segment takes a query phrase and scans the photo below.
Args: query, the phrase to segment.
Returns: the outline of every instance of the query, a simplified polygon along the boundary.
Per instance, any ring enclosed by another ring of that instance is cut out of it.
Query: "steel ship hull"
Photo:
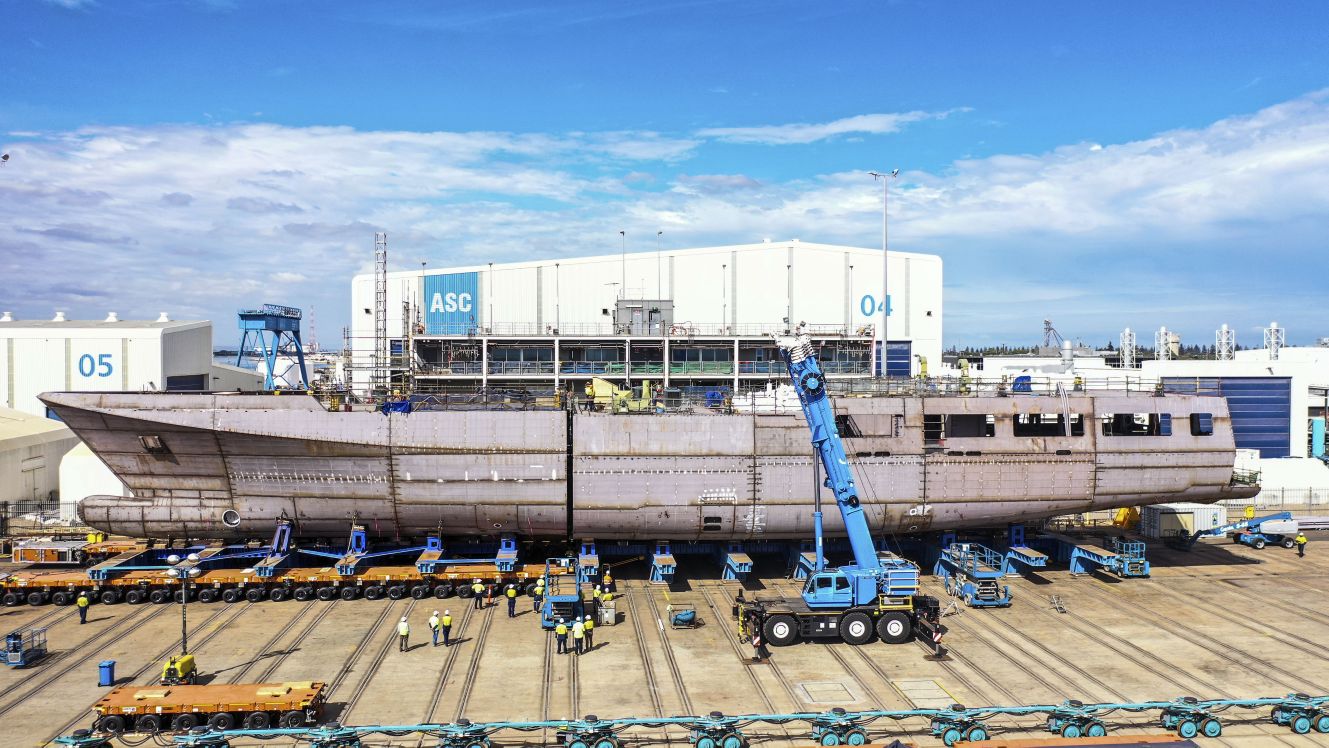
[[[79,514],[91,527],[134,537],[247,538],[267,536],[279,517],[293,519],[297,536],[341,537],[355,521],[380,538],[514,534],[526,538],[594,537],[600,539],[742,540],[807,538],[812,531],[813,457],[802,413],[729,415],[710,413],[611,415],[548,410],[465,410],[394,413],[329,411],[311,396],[283,395],[47,392],[41,397],[132,491],[135,497],[91,496],[81,501]],[[1078,393],[1069,397],[919,397],[838,398],[834,407],[858,435],[844,438],[873,531],[905,533],[999,525],[1094,510],[1172,501],[1208,502],[1255,495],[1259,487],[1233,484],[1234,444],[1225,399],[1208,397]],[[1095,414],[1168,412],[1180,427],[1170,436],[1103,436]],[[1014,437],[1010,421],[1016,413],[1085,413],[1088,427],[1081,436]],[[925,440],[926,415],[985,414],[993,417],[995,435]],[[1213,414],[1213,435],[1192,436],[1183,424],[1193,411]],[[844,533],[837,512],[826,512],[827,533]]]

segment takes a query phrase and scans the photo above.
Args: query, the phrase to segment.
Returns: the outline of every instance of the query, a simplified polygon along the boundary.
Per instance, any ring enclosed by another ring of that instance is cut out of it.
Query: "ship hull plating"
[[[531,538],[593,537],[605,539],[794,539],[811,535],[812,455],[802,415],[710,414],[616,415],[537,411],[328,412],[311,396],[50,393],[42,397],[134,493],[134,497],[92,496],[80,503],[80,516],[92,527],[130,536],[246,538],[267,535],[278,517],[291,518],[301,536],[339,536],[355,521],[379,537],[515,534]],[[1168,501],[1206,502],[1254,495],[1256,487],[1231,485],[1235,453],[1225,400],[1187,396],[1149,397],[1116,393],[1062,398],[950,397],[843,398],[836,402],[859,489],[873,530],[900,533],[995,525],[1078,512]],[[1213,414],[1213,435],[1193,436],[1184,428],[1169,436],[1106,436],[1096,427],[1099,413],[1164,413],[1181,425],[1193,411]],[[1013,424],[1018,416],[1082,413],[1090,427],[1078,436],[1021,436]],[[972,425],[989,415],[988,434],[957,436],[936,432],[953,415]],[[827,533],[843,533],[833,512],[826,517]]]

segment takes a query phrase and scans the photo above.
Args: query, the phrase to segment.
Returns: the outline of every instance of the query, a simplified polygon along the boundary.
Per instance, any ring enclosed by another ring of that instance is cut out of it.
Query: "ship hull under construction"
[[[282,516],[293,521],[297,536],[342,536],[354,521],[377,537],[484,536],[512,533],[528,538],[735,540],[808,538],[812,532],[813,458],[802,413],[738,415],[706,412],[620,415],[552,410],[448,410],[395,413],[329,411],[315,398],[304,395],[65,393],[41,396],[133,492],[134,497],[92,496],[81,501],[80,516],[92,527],[135,537],[246,538],[264,536]],[[1209,397],[1077,392],[1066,397],[920,396],[837,399],[834,407],[873,531],[903,533],[998,525],[1093,510],[1172,501],[1206,502],[1252,496],[1258,487],[1233,483],[1234,442],[1225,399]],[[828,512],[827,533],[843,533],[837,513]],[[1177,426],[1160,434],[1160,421]]]

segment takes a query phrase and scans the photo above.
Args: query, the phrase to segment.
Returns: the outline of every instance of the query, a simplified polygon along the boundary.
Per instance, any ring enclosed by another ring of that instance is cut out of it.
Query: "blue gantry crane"
[[[808,336],[775,336],[811,433],[811,441],[846,528],[854,560],[852,564],[827,569],[824,555],[823,522],[819,496],[813,514],[815,567],[808,576],[799,600],[741,601],[735,610],[741,634],[761,633],[769,643],[779,646],[795,643],[799,638],[837,638],[852,644],[865,644],[875,635],[887,643],[904,643],[921,630],[938,650],[942,634],[938,601],[919,592],[919,567],[892,554],[877,554],[825,387],[825,379]]]
[[[276,389],[278,375],[276,368],[279,354],[295,355],[299,371],[299,387],[306,387],[309,381],[300,331],[302,311],[298,308],[269,304],[265,304],[257,309],[239,310],[238,315],[238,324],[242,334],[236,365],[241,366],[244,356],[252,351],[261,355],[266,363],[265,390]]]

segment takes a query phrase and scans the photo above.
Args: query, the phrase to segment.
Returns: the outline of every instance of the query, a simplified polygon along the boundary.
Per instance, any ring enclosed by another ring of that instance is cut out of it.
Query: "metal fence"
[[[77,517],[77,502],[17,500],[15,501],[0,501],[0,535],[14,537],[51,535],[56,534],[83,534],[89,530]]]
[[[1229,507],[1241,507],[1252,506],[1258,509],[1288,509],[1300,507],[1324,507],[1329,505],[1329,487],[1308,487],[1306,488],[1266,488],[1252,498],[1223,500],[1222,504]]]

